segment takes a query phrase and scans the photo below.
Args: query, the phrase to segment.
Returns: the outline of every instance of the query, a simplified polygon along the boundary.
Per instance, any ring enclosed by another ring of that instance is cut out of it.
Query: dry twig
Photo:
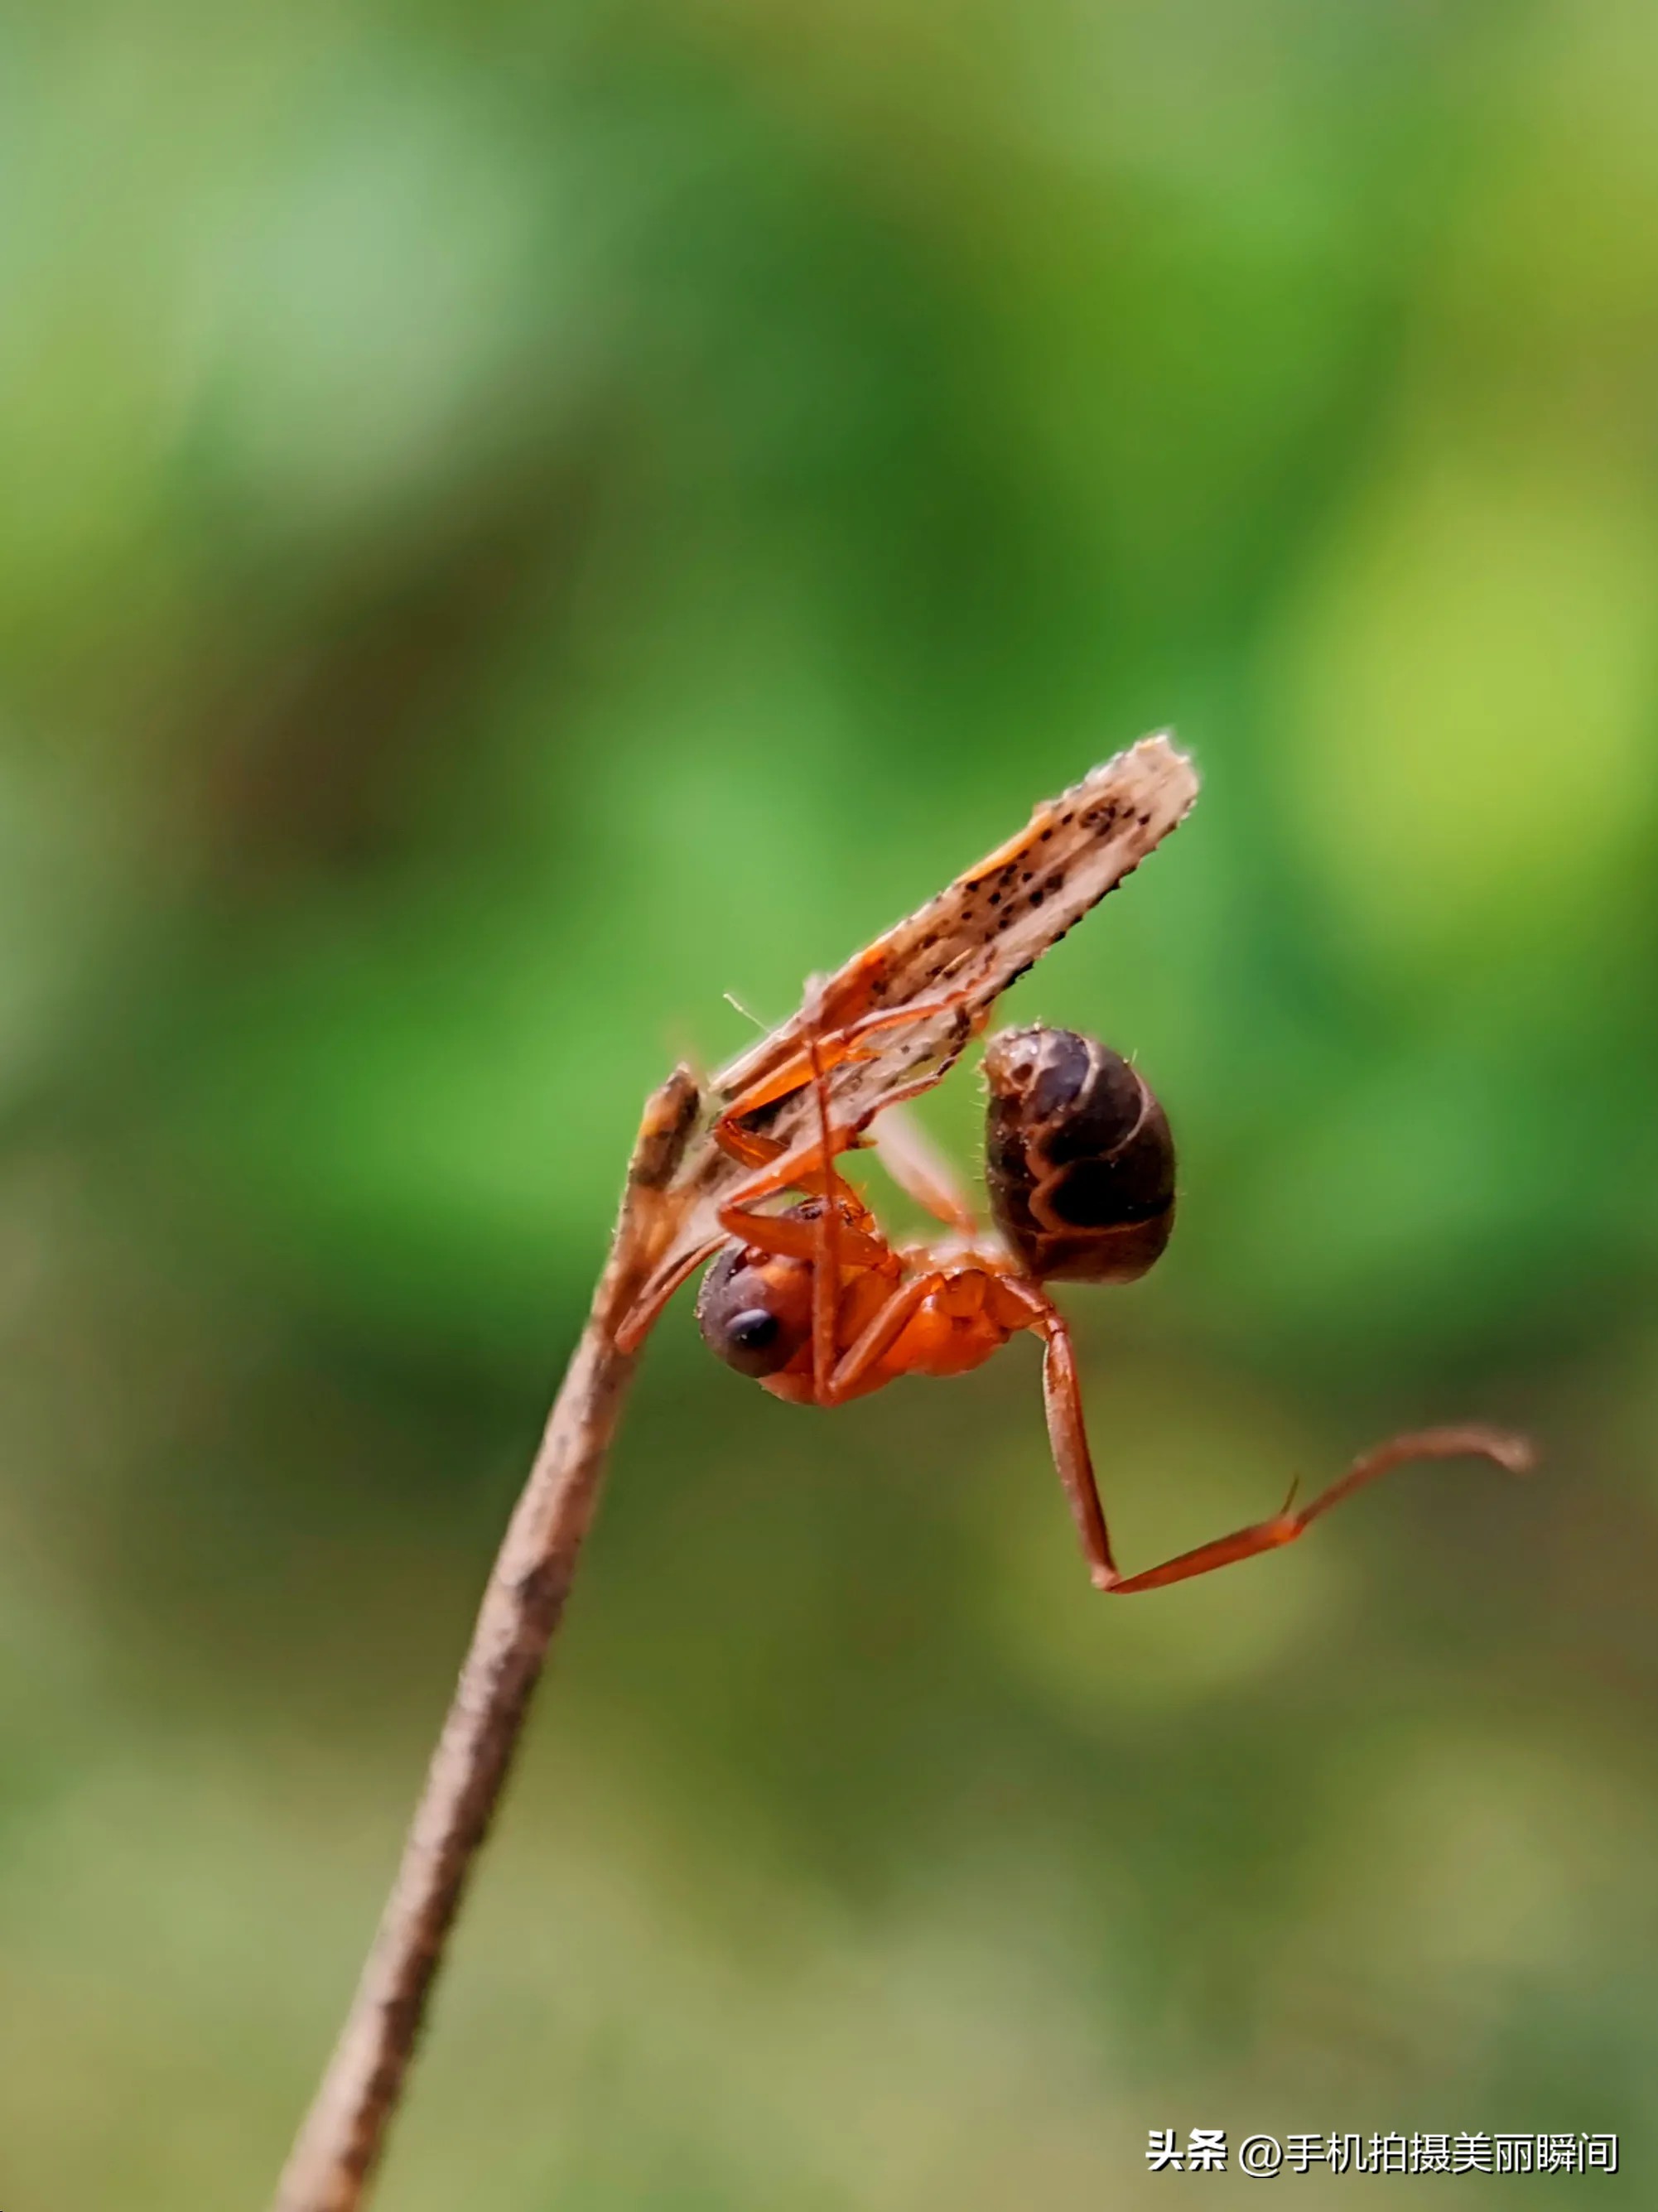
[[[707,1130],[722,1106],[796,1050],[807,1018],[827,1026],[871,1009],[949,1004],[871,1039],[868,1054],[835,1068],[830,1079],[836,1124],[862,1128],[899,1092],[942,1079],[994,1000],[1177,826],[1197,795],[1191,764],[1159,736],[1144,740],[1035,812],[1029,827],[810,992],[806,1008],[714,1079],[705,1099],[683,1067],[649,1101],[634,1154],[613,1245],[591,1310],[495,1566],[393,1886],[343,2032],[279,2185],[273,2212],[354,2212],[361,2203],[404,2087],[428,1996],[473,1863],[499,1799],[547,1648],[559,1622],[636,1355],[618,1349],[617,1328],[647,1279],[707,1241],[720,1202],[745,1171],[710,1142]],[[788,1141],[805,1127],[805,1094],[783,1099],[768,1128]]]

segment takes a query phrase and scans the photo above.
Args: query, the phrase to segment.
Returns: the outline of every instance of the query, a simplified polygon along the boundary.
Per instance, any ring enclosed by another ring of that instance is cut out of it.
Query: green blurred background
[[[778,1405],[707,1358],[683,1298],[653,1342],[525,1761],[459,1938],[379,2201],[392,2212],[1045,2212],[1163,2202],[1193,2185],[1145,2173],[1146,2130],[1623,2130],[1621,2178],[1388,2182],[1390,2203],[1655,2201],[1658,1187],[1652,1111],[1658,1008],[1658,15],[1637,3],[894,4],[29,6],[0,27],[0,2199],[8,2212],[206,2212],[263,2203],[352,1985],[483,1577],[593,1279],[641,1100],[674,1055],[725,1059],[762,1018],[1143,729],[1173,723],[1206,776],[1193,822],[1007,1002],[1136,1051],[1181,1144],[1181,1225],[1143,1286],[1066,1292],[1121,1553],[1133,1567],[1253,1517],[1394,1427],[1472,1416],[1531,1426],[1548,1455],[1534,1484],[1463,1466],[1404,1474],[1281,1557],[1117,1607],[1090,1593],[1046,1453],[1033,1346],[952,1385],[909,1383],[829,1417]],[[969,1163],[980,1102],[966,1072],[929,1103],[940,1137]],[[1283,2179],[1310,2207],[1357,2185]]]

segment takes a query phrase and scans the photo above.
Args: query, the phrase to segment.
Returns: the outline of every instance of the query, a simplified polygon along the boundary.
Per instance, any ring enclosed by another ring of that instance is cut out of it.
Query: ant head
[[[705,1276],[697,1301],[696,1316],[704,1340],[716,1356],[744,1376],[760,1380],[779,1373],[809,1340],[811,1331],[811,1267],[809,1261],[764,1255],[734,1242],[718,1256]]]

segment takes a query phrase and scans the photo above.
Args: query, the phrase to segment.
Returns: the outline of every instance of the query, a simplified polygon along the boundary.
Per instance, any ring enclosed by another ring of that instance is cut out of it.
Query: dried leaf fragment
[[[899,1096],[943,1079],[999,996],[1138,866],[1184,817],[1197,798],[1198,779],[1189,760],[1161,733],[1144,739],[1035,809],[1027,826],[829,976],[814,981],[799,1012],[715,1076],[707,1088],[705,1127],[688,1146],[665,1203],[658,1265],[668,1269],[718,1232],[716,1210],[747,1172],[709,1140],[711,1123],[745,1091],[787,1067],[810,1032],[823,1036],[872,1015],[914,1009],[914,1018],[870,1035],[867,1054],[835,1067],[829,1077],[832,1116],[836,1127],[860,1130]],[[767,1133],[788,1144],[807,1131],[811,1095],[803,1089],[783,1097],[768,1115]]]

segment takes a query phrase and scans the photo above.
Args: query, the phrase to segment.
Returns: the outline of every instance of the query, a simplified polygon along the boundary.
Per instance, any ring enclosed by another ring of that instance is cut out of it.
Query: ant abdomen
[[[983,1062],[990,1089],[987,1130],[987,1182],[994,1219],[1019,1261],[1036,1279],[1127,1281],[1143,1274],[1159,1258],[1171,1233],[1175,1208],[1175,1152],[1166,1118],[1151,1090],[1128,1062],[1093,1039],[1069,1030],[1037,1026],[1000,1033],[987,1046]]]

